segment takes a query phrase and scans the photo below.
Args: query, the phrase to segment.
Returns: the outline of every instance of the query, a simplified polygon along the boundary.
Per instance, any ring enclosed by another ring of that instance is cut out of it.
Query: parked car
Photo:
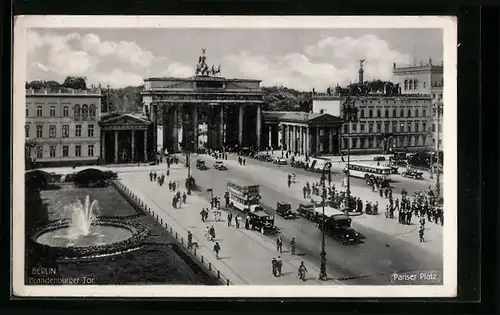
[[[402,172],[402,176],[405,177],[409,177],[415,179],[422,179],[423,177],[423,172],[419,171],[418,170],[409,168]]]
[[[374,156],[374,161],[384,161],[387,159],[383,156],[376,156],[375,158]]]
[[[221,170],[227,170],[227,168],[224,164],[223,161],[216,161],[214,164],[213,168],[220,171]]]
[[[273,162],[274,164],[281,165],[287,165],[288,163],[287,159],[283,158],[276,158]]]
[[[304,161],[294,161],[289,164],[293,167],[300,168],[304,168],[305,170],[306,164]]]
[[[297,216],[297,214],[291,210],[291,206],[289,203],[283,202],[277,202],[276,213],[282,217],[286,219],[295,219]]]
[[[196,162],[196,168],[200,170],[206,170],[209,168],[206,165],[205,161],[201,160],[202,159],[198,159]]]
[[[252,212],[248,212],[248,216],[249,220],[248,228],[252,230],[257,230],[264,234],[274,234],[278,232],[278,228],[274,224],[274,216],[270,215],[264,211],[260,206],[257,211]]]
[[[264,161],[269,162],[274,162],[274,158],[270,155],[268,155],[264,160]]]

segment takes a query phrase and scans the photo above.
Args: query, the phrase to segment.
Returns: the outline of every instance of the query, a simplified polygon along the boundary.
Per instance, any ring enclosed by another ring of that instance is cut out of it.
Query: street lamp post
[[[347,200],[346,205],[349,206],[350,204],[350,173],[349,169],[350,163],[350,148],[351,144],[350,137],[351,126],[352,122],[356,122],[358,118],[358,113],[359,109],[355,105],[354,101],[348,96],[345,100],[343,104],[343,119],[348,122],[348,129],[347,136],[348,134],[347,153],[347,169],[346,173],[347,177],[347,197],[346,195]]]
[[[322,172],[321,180],[322,188],[322,221],[321,225],[322,235],[322,239],[320,257],[320,270],[319,279],[325,281],[328,279],[326,271],[326,261],[327,261],[326,257],[327,255],[325,245],[325,214],[326,192],[325,184],[326,178],[325,174],[328,170],[329,173],[332,165],[329,161],[324,166]]]

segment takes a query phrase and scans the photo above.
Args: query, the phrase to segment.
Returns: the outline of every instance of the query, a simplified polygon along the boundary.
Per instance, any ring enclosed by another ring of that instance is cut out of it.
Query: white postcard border
[[[446,106],[443,116],[443,124],[444,150],[446,154],[443,177],[444,209],[446,213],[446,223],[443,228],[443,285],[413,286],[389,285],[385,286],[341,286],[335,285],[313,286],[205,286],[163,285],[141,285],[37,286],[24,284],[24,174],[24,158],[13,158],[13,168],[11,176],[13,180],[12,217],[12,289],[14,295],[29,297],[194,297],[392,297],[454,297],[457,293],[457,84],[457,18],[452,16],[339,16],[335,17],[323,16],[249,16],[47,16],[19,16],[14,20],[13,88],[13,157],[24,157],[25,94],[26,62],[26,33],[29,28],[88,28],[138,28],[230,28],[237,29],[254,28],[401,28],[443,28],[444,82],[443,100]]]

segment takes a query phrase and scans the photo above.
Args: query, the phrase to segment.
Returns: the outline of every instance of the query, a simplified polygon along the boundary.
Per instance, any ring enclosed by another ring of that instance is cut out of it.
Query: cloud
[[[234,49],[234,52],[221,56],[222,75],[227,77],[260,79],[264,85],[281,85],[301,90],[310,90],[314,88],[318,91],[324,90],[329,86],[344,85],[358,80],[359,59],[364,59],[365,79],[391,79],[393,61],[399,64],[411,62],[410,56],[394,49],[385,41],[373,35],[365,35],[358,37],[331,37],[323,38],[315,43],[284,55],[259,54],[251,51]],[[89,84],[109,84],[114,87],[142,84],[144,78],[156,76],[187,77],[194,75],[194,68],[180,60],[172,60],[167,56],[158,56],[140,46],[138,42],[102,40],[98,35],[91,33],[81,35],[76,33],[63,35],[30,31],[28,35],[28,80],[64,80],[65,76],[71,75],[86,76]]]
[[[42,34],[31,30],[28,34],[28,80],[55,80],[62,81],[67,76],[82,76],[87,77],[88,84],[109,84],[114,87],[120,87],[143,84],[143,78],[154,76],[178,76],[185,77],[194,74],[194,69],[179,62],[174,62],[162,56],[156,56],[133,42],[121,41],[102,41],[98,35],[90,33],[83,35],[75,33],[64,35],[53,34],[49,33]]]

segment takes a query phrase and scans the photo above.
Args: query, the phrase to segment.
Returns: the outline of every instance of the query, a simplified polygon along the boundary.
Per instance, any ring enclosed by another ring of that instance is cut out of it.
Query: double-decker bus
[[[376,163],[370,164],[372,163],[360,163],[352,162],[345,166],[344,172],[349,172],[350,176],[359,178],[370,179],[377,178],[390,181],[391,174],[392,172],[392,168],[388,166],[378,165]]]
[[[227,191],[229,195],[229,200],[230,206],[245,212],[248,211],[254,212],[260,205],[260,198],[261,200],[259,185],[242,182],[232,180],[227,183]]]

